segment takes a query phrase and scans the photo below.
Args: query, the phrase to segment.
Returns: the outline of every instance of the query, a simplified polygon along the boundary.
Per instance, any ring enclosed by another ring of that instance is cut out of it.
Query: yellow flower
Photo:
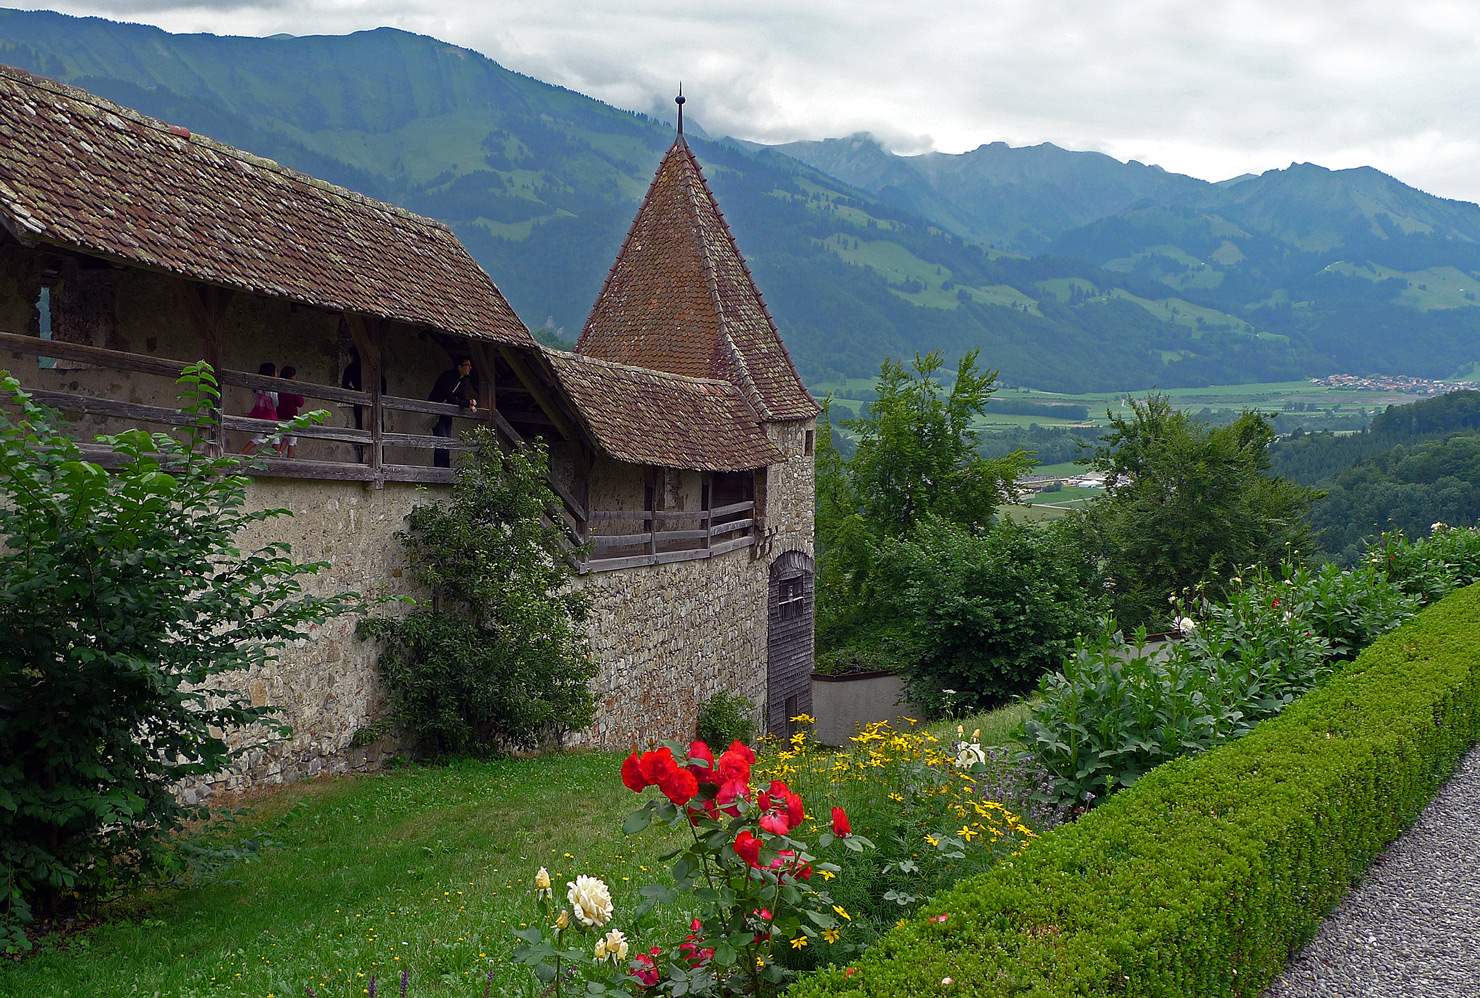
[[[963,827],[956,834],[968,842],[974,837],[981,834],[968,826],[963,825]]]
[[[567,911],[562,908],[555,922],[555,928],[563,930],[569,926],[569,915]]]
[[[935,837],[926,833],[925,837],[926,841],[933,847],[938,846],[940,841]]]
[[[793,949],[799,950],[803,948],[807,945],[807,937],[804,935],[800,935],[790,940],[790,944]]]
[[[537,889],[542,895],[551,891],[551,878],[546,868],[541,865],[535,877],[534,882]]]
[[[832,871],[824,869],[818,871],[825,880],[831,880],[835,878],[836,874]]]
[[[840,906],[833,904],[833,911],[846,920],[851,921],[851,916]]]
[[[836,943],[840,937],[840,933],[835,929],[830,928],[822,930],[822,934],[827,943],[832,944]]]

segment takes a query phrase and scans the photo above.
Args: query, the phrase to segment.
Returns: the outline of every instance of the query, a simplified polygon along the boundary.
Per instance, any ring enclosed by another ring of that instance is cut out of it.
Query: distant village
[[[1358,376],[1347,374],[1336,374],[1325,377],[1309,379],[1312,384],[1323,387],[1353,390],[1386,391],[1423,396],[1436,396],[1462,389],[1471,389],[1477,387],[1477,382],[1471,380],[1457,381],[1440,381],[1397,375]]]

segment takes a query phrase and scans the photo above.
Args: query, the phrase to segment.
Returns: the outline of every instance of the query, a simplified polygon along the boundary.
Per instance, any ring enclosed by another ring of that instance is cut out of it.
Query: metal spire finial
[[[677,129],[679,137],[683,135],[683,106],[686,102],[686,98],[682,95],[682,85],[680,80],[679,89],[679,93],[675,100],[678,110],[678,122]]]

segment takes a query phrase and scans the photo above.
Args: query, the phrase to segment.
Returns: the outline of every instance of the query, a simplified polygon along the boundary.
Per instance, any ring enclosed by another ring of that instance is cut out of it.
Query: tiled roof
[[[577,353],[688,376],[728,381],[740,388],[765,420],[806,419],[819,411],[796,370],[691,150],[681,134],[661,163],[578,342]]]
[[[364,197],[116,105],[80,90],[0,65],[0,220],[21,242],[53,244],[178,274],[191,279],[317,306],[423,324],[446,332],[532,347],[535,342],[496,287],[445,225]]]
[[[671,468],[716,471],[752,470],[785,460],[785,455],[768,437],[753,408],[734,385],[721,381],[690,378],[547,349],[545,354],[565,390],[601,447],[618,460]]]

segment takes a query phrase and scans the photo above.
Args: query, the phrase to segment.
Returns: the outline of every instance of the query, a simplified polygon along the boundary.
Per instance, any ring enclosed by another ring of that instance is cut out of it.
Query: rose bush
[[[623,825],[626,834],[638,834],[655,821],[689,831],[689,842],[671,854],[673,885],[653,884],[643,887],[639,917],[656,904],[674,904],[687,893],[700,905],[689,936],[666,960],[657,948],[633,961],[634,977],[645,991],[688,994],[703,990],[754,995],[771,994],[793,974],[781,956],[821,945],[841,958],[854,950],[842,937],[852,917],[820,884],[837,876],[840,866],[813,852],[839,849],[859,855],[874,846],[870,840],[853,832],[845,810],[833,807],[830,828],[808,842],[802,827],[808,816],[802,798],[779,778],[760,786],[753,780],[754,752],[738,740],[716,758],[708,745],[697,740],[686,747],[676,743],[629,756],[622,766],[623,783],[637,793],[654,787],[662,793],[632,813]]]

